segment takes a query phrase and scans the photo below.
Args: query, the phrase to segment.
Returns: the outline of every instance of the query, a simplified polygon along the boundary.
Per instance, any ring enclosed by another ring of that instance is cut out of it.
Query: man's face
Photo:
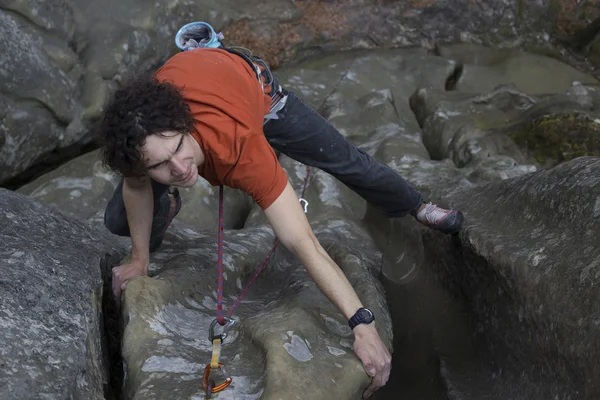
[[[165,132],[161,134],[153,134],[147,137],[142,150],[150,178],[160,183],[173,186],[186,187],[194,186],[198,178],[198,173],[197,168],[201,165],[204,160],[203,154],[198,144],[191,135],[174,132]]]

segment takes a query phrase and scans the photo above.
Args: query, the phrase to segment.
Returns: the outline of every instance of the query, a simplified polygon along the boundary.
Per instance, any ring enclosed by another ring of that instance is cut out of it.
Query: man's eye
[[[156,165],[154,165],[148,168],[150,170],[154,170],[159,168],[163,166],[164,165],[166,164],[164,162]]]

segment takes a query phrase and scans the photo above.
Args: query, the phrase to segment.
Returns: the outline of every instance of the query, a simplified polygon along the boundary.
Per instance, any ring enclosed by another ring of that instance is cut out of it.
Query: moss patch
[[[528,150],[531,155],[541,164],[547,168],[581,156],[600,156],[600,123],[593,120],[588,115],[576,113],[558,115],[554,114],[542,116],[524,124],[515,129],[511,129],[507,133],[517,144]]]

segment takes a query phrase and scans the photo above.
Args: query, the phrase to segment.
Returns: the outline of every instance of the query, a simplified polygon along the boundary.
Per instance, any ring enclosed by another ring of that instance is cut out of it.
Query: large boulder
[[[577,157],[600,155],[600,93],[592,86],[586,86],[574,81],[571,87],[560,93],[533,96],[520,90],[513,84],[501,85],[487,92],[468,94],[461,92],[447,92],[434,88],[422,88],[411,97],[410,103],[423,129],[423,140],[432,158],[440,160],[448,157],[459,167],[470,173],[471,179],[488,180],[489,174],[482,175],[475,167],[488,164],[493,160],[502,160],[509,168],[501,171],[498,167],[495,172],[508,177],[512,176],[511,170],[531,169],[535,165],[550,167]]]
[[[221,360],[233,378],[233,383],[218,398],[337,398],[342,399],[359,398],[369,381],[352,349],[353,336],[343,317],[319,290],[296,258],[280,245],[270,262],[248,292],[233,316],[237,322],[223,344]],[[189,399],[202,396],[201,379],[205,365],[210,362],[211,345],[208,339],[209,325],[216,315],[217,286],[215,230],[174,230],[168,243],[153,255],[151,277],[132,280],[124,294],[123,355],[127,365],[126,397]],[[309,218],[317,236],[334,261],[340,266],[365,304],[376,311],[379,330],[385,344],[391,348],[391,323],[381,285],[375,278],[379,270],[380,254],[365,230],[343,211],[347,208],[344,198],[334,189],[336,185],[324,172],[313,171],[306,194]],[[269,251],[275,238],[261,213],[253,213],[243,230],[226,230],[224,248],[224,311],[228,311],[250,276]],[[295,187],[302,188],[304,173],[297,177],[294,172],[305,168],[290,160],[282,160]],[[330,188],[327,202],[320,201],[322,187]]]
[[[597,228],[600,221],[600,157],[582,157],[553,168],[507,180],[494,182],[482,187],[449,196],[446,200],[466,211],[467,226],[457,240],[447,240],[427,234],[423,237],[425,261],[464,303],[472,313],[474,335],[485,340],[485,348],[495,363],[487,370],[474,374],[475,379],[464,379],[475,371],[462,367],[456,359],[447,361],[448,383],[455,389],[454,398],[530,399],[534,398],[591,399],[600,397],[600,366],[597,361],[600,355],[600,311],[597,287],[600,277],[600,242],[597,236]]]
[[[90,229],[86,224],[20,194],[0,189],[0,241],[2,245],[0,264],[2,275],[0,279],[0,343],[0,398],[7,399],[57,398],[106,399],[114,398],[109,385],[109,343],[106,338],[103,305],[106,301],[102,273],[108,274],[111,265],[125,255],[124,248],[105,232]]]

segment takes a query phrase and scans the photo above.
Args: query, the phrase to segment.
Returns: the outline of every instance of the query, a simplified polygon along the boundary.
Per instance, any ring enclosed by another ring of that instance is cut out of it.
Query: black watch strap
[[[349,320],[348,323],[351,329],[354,329],[357,325],[362,324],[368,324],[374,321],[375,317],[371,310],[363,307],[358,310]]]

